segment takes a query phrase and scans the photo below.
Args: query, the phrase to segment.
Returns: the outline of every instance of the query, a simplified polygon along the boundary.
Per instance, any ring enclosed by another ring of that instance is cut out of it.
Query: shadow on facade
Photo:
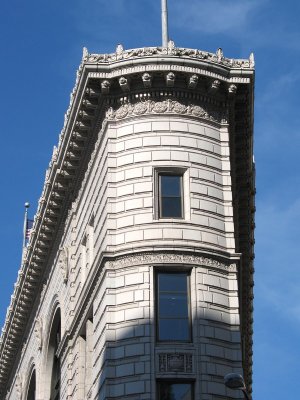
[[[114,335],[108,328],[106,332],[108,341],[96,359],[97,370],[100,365],[96,388],[86,394],[92,394],[91,398],[99,400],[128,398],[132,399],[172,400],[213,399],[223,400],[234,399],[244,399],[241,392],[227,389],[224,384],[224,376],[228,373],[233,372],[242,373],[242,369],[240,333],[236,325],[229,326],[228,321],[222,322],[217,316],[222,317],[216,310],[206,310],[204,318],[194,318],[191,324],[191,341],[159,341],[157,337],[157,321],[147,324],[136,321],[132,322],[130,326],[119,328],[114,326]]]

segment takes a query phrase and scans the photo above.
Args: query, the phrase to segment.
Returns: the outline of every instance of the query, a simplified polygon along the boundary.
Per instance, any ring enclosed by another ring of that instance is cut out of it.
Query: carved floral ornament
[[[215,122],[222,123],[226,123],[227,119],[226,110],[209,109],[206,105],[184,104],[175,100],[168,99],[163,101],[145,100],[139,101],[135,103],[125,103],[115,110],[111,107],[106,111],[106,120],[120,120],[128,117],[144,115],[145,114],[171,114],[188,115]]]
[[[128,256],[120,258],[116,260],[108,262],[108,267],[113,269],[118,268],[126,267],[134,265],[153,264],[180,264],[195,265],[207,267],[229,272],[237,272],[237,265],[234,263],[230,264],[226,264],[213,259],[201,256],[189,255],[166,253],[145,253],[132,256]]]

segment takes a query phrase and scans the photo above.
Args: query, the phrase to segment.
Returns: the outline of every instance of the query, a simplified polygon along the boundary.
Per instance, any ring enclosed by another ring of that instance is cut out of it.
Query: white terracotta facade
[[[253,84],[254,60],[228,60],[219,49],[215,55],[194,50],[178,49],[171,43],[168,49],[155,48],[126,51],[119,45],[115,54],[105,55],[88,54],[85,50],[58,147],[54,149],[33,230],[19,275],[0,341],[0,398],[14,400],[49,400],[53,383],[54,351],[59,362],[59,399],[95,400],[114,399],[159,399],[158,386],[159,382],[187,382],[191,384],[194,399],[209,400],[241,397],[241,393],[226,389],[222,379],[227,372],[239,372],[251,385],[252,303],[254,184],[254,167],[252,159]],[[192,338],[188,341],[159,341],[157,334],[157,300],[156,274],[169,271],[188,274],[189,318]],[[182,178],[182,218],[161,218],[159,214],[159,176],[161,172],[178,173]],[[60,337],[55,348],[56,330]]]

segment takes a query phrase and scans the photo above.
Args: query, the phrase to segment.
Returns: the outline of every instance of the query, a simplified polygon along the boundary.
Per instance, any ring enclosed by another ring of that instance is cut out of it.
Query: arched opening
[[[27,394],[26,400],[35,400],[36,398],[36,373],[34,369],[31,375],[30,380],[30,381]]]
[[[48,383],[48,388],[47,392],[50,400],[60,400],[60,378],[61,374],[60,369],[60,358],[58,352],[59,345],[61,340],[61,313],[59,308],[58,308],[53,319],[49,341],[47,358],[46,379]]]

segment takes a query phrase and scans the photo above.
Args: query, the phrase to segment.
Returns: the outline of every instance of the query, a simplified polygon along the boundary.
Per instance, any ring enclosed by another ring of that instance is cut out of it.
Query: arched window
[[[48,398],[51,400],[60,400],[60,378],[61,374],[60,369],[60,358],[58,354],[58,350],[61,339],[61,313],[59,308],[58,308],[53,319],[49,341],[47,359],[46,378],[46,382],[48,382],[48,390],[46,390],[49,396]]]
[[[26,400],[35,400],[36,398],[36,374],[35,370],[33,370],[30,379],[30,381],[28,389],[27,394]]]

